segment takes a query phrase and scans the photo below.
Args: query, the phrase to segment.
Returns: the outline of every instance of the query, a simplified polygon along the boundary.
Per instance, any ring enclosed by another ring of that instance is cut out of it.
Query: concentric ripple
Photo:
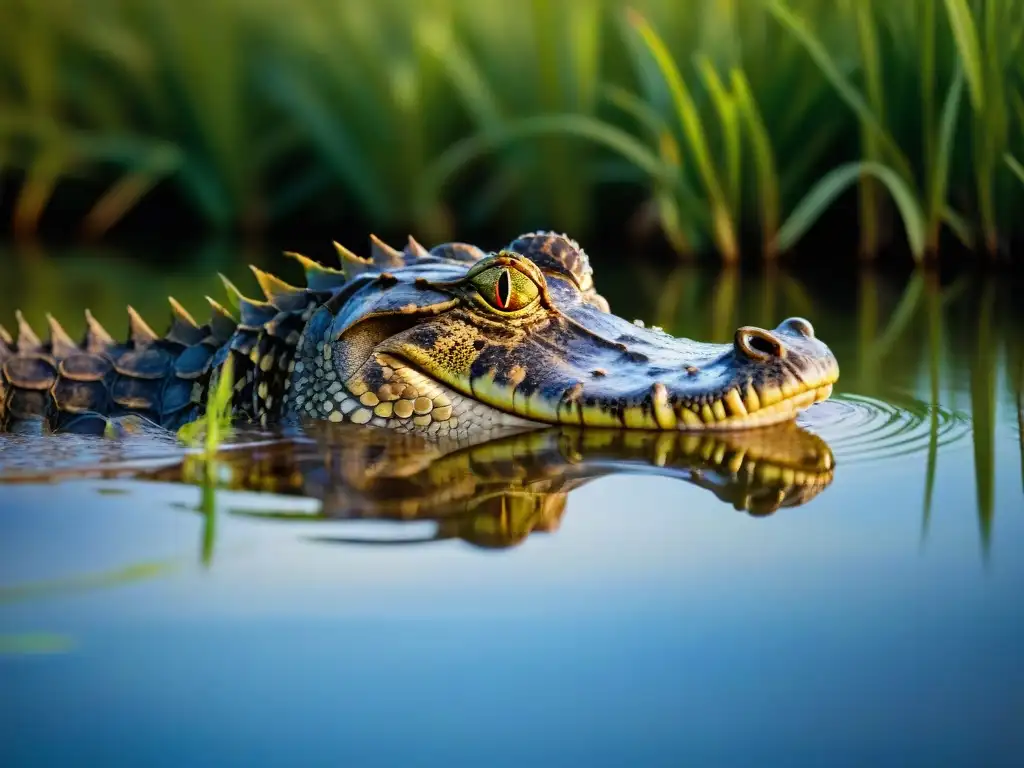
[[[844,393],[814,406],[798,418],[798,423],[826,440],[834,452],[838,465],[851,463],[876,462],[927,452],[932,436],[932,405],[908,396],[901,397],[899,404],[861,395]],[[935,440],[937,449],[945,449],[970,437],[972,425],[968,415],[937,407],[935,411]]]

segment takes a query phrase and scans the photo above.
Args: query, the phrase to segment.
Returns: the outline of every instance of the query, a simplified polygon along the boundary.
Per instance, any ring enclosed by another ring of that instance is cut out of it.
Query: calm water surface
[[[712,439],[544,431],[449,453],[360,430],[238,435],[210,483],[173,437],[141,429],[119,439],[0,439],[0,762],[4,765],[515,765],[846,764],[1020,765],[1024,759],[1024,501],[1021,385],[1024,350],[1019,291],[1004,280],[858,277],[840,287],[786,273],[763,275],[657,270],[598,263],[597,283],[616,311],[691,337],[724,341],[740,323],[772,326],[790,314],[806,315],[838,355],[843,375],[834,395],[786,428]],[[162,328],[168,292],[199,315],[205,294],[218,295],[217,269],[248,287],[245,263],[281,267],[274,255],[213,250],[201,259],[157,267],[105,254],[1,254],[0,322],[9,323],[17,306],[42,330],[49,309],[77,335],[84,306],[119,332],[129,302]]]

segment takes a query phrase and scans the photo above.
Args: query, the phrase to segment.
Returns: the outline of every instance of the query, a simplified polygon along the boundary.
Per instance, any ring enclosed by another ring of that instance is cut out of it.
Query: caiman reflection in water
[[[759,517],[808,502],[832,482],[834,454],[822,439],[793,423],[746,432],[701,434],[612,431],[557,428],[526,432],[468,446],[446,446],[411,435],[319,423],[306,424],[308,438],[297,442],[251,446],[225,451],[219,456],[224,486],[236,491],[254,491],[314,498],[321,502],[318,512],[244,510],[232,505],[230,513],[255,518],[298,521],[385,520],[437,522],[437,532],[427,540],[458,538],[482,547],[499,548],[519,545],[533,532],[550,532],[558,529],[570,493],[593,479],[617,473],[655,473],[684,480],[708,490],[734,508]],[[201,483],[201,470],[189,461],[147,474],[153,480]],[[424,539],[376,540],[323,535],[317,541],[340,543],[415,543]]]

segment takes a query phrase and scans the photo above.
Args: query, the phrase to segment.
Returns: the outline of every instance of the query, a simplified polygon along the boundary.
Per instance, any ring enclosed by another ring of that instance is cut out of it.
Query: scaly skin
[[[232,412],[236,418],[265,424],[295,417],[373,425],[459,441],[550,424],[656,430],[746,429],[791,419],[801,410],[829,396],[838,375],[837,361],[806,320],[791,317],[772,330],[739,327],[732,344],[710,344],[679,338],[620,319],[596,291],[588,258],[575,241],[552,233],[530,233],[492,255],[464,243],[443,244],[429,251],[412,239],[402,252],[373,239],[373,258],[363,259],[338,246],[343,269],[330,269],[294,253],[306,271],[307,286],[300,289],[253,268],[266,300],[246,299],[225,279],[237,317],[212,299],[212,319],[200,326],[172,299],[173,323],[162,338],[129,309],[129,341],[118,343],[88,315],[87,337],[77,345],[51,317],[49,341],[41,341],[20,315],[17,341],[0,328],[0,428],[19,431],[100,430],[106,418],[137,414],[172,429],[202,415],[207,394],[231,357],[234,377]]]

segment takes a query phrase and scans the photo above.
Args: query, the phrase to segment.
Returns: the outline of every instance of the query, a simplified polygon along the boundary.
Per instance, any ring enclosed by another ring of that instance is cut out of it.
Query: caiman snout
[[[809,321],[798,317],[790,317],[778,325],[774,332],[765,330],[755,326],[743,326],[737,329],[734,339],[734,344],[737,351],[756,361],[767,361],[786,358],[787,346],[780,334],[806,339],[815,339],[814,330]]]

